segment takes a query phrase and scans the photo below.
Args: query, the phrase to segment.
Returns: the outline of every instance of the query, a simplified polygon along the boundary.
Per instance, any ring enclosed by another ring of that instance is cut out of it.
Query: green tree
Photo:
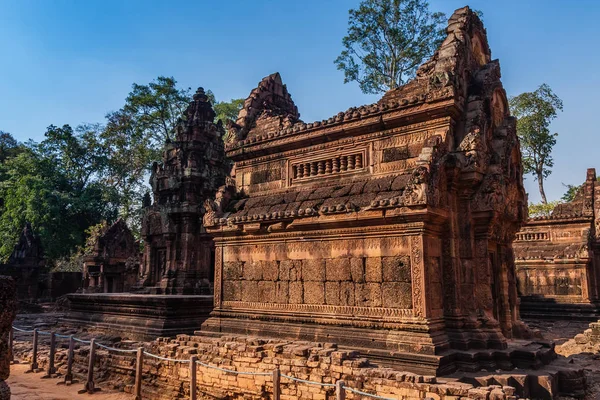
[[[429,3],[425,0],[363,0],[358,8],[349,10],[349,21],[348,34],[342,40],[344,49],[334,62],[339,70],[345,71],[345,83],[356,81],[364,93],[376,94],[398,87],[414,76],[417,68],[425,59],[431,56],[445,37],[443,29],[446,19],[443,13],[429,11]]]
[[[523,153],[523,164],[525,173],[531,173],[537,181],[542,202],[547,203],[544,187],[544,179],[550,175],[553,164],[552,151],[556,141],[557,133],[550,133],[549,124],[557,116],[557,112],[563,110],[562,100],[551,90],[550,86],[544,83],[533,92],[527,92],[511,98],[509,101],[512,114],[518,118],[517,127],[517,132],[520,139],[521,149]]]
[[[212,104],[215,112],[216,113],[215,122],[221,121],[224,126],[227,122],[229,120],[235,121],[237,119],[239,112],[243,106],[245,100],[240,98],[236,99],[232,99],[228,102],[223,101],[221,102],[217,101],[214,94],[210,89],[206,93],[209,100]]]
[[[68,255],[84,243],[86,229],[104,219],[112,220],[116,218],[119,199],[114,188],[104,184],[101,180],[106,158],[93,133],[84,127],[73,130],[68,124],[62,127],[50,126],[46,133],[46,139],[39,144],[30,143],[17,156],[9,158],[0,167],[5,178],[0,183],[0,260],[7,260],[26,221],[31,223],[41,239],[47,255],[52,260]]]
[[[132,89],[125,101],[125,105],[119,112],[123,114],[133,126],[131,128],[150,138],[154,144],[162,145],[171,139],[171,133],[179,118],[183,113],[191,100],[191,88],[183,89],[177,87],[177,81],[172,77],[160,76],[147,85],[132,84]]]
[[[0,130],[0,163],[3,163],[6,159],[15,155],[20,147],[17,141],[10,133],[6,132]]]
[[[573,200],[581,187],[581,185],[563,185],[566,186],[567,190],[563,196],[562,195],[561,199],[563,202],[569,202]]]
[[[530,203],[528,207],[529,215],[530,218],[535,217],[546,216],[550,216],[555,207],[561,202],[559,201],[551,201],[553,202],[541,203]]]
[[[106,126],[100,129],[100,145],[108,156],[107,169],[104,179],[105,183],[114,187],[120,195],[120,214],[127,222],[134,232],[139,232],[142,205],[141,203],[144,192],[148,190],[146,182],[149,170],[153,162],[161,160],[165,143],[173,139],[172,134],[178,120],[183,114],[191,100],[190,89],[177,88],[177,81],[171,77],[160,76],[147,85],[133,84],[132,89],[125,101],[125,105],[119,110],[106,115]]]

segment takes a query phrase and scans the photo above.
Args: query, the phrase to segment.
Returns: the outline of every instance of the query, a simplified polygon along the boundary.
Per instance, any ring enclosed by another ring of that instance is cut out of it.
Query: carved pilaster
[[[221,307],[222,291],[222,279],[223,257],[223,249],[222,245],[217,245],[215,248],[215,265],[214,288],[214,307],[217,309]]]
[[[426,316],[425,294],[424,290],[425,286],[425,279],[423,253],[423,238],[420,236],[412,236],[410,241],[411,255],[412,292],[413,300],[413,316],[422,318]]]

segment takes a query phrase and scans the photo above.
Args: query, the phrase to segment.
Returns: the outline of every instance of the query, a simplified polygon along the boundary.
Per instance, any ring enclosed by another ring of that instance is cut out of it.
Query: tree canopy
[[[69,263],[68,256],[80,254],[90,229],[103,221],[113,222],[119,216],[124,218],[134,233],[139,232],[143,200],[150,188],[147,183],[151,166],[154,161],[161,161],[165,143],[173,139],[174,127],[191,100],[190,89],[179,88],[174,78],[161,76],[146,85],[134,84],[121,109],[107,114],[104,123],[84,124],[73,128],[69,125],[49,126],[41,143],[18,143],[11,134],[0,131],[0,262],[7,260],[25,223],[30,222],[41,239],[47,255],[51,260]],[[211,93],[217,120],[235,119],[243,103],[243,99],[234,99],[229,102],[218,102]]]
[[[521,149],[523,153],[523,161],[524,173],[530,173],[537,180],[542,202],[547,203],[543,183],[544,179],[550,175],[553,164],[552,151],[556,141],[557,133],[551,133],[549,128],[551,121],[557,117],[557,113],[563,109],[562,100],[551,90],[550,86],[544,83],[533,92],[527,92],[511,98],[509,101],[512,114],[518,118],[517,127],[517,132],[520,139]]]
[[[445,37],[443,29],[447,18],[443,13],[429,11],[429,3],[425,0],[363,0],[358,8],[349,10],[348,34],[342,40],[344,49],[334,62],[339,70],[345,71],[345,83],[356,81],[364,93],[376,94],[398,87],[414,76],[417,68],[425,59],[431,56]]]

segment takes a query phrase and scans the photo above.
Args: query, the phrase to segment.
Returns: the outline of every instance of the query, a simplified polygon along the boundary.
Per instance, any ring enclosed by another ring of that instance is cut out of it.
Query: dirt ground
[[[11,400],[62,400],[83,399],[106,400],[132,400],[133,396],[130,394],[112,391],[104,388],[101,391],[94,393],[92,397],[88,394],[78,394],[78,390],[83,389],[83,383],[78,383],[68,386],[56,384],[62,379],[58,378],[46,379],[40,379],[45,373],[25,373],[29,366],[25,364],[15,364],[11,366],[11,375],[7,381],[11,389],[12,395]]]

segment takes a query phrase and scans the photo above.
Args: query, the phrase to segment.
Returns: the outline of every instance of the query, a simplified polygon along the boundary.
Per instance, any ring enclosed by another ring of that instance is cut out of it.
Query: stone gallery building
[[[530,218],[518,233],[514,244],[519,292],[521,296],[521,308],[526,315],[533,317],[569,317],[597,319],[600,308],[600,242],[598,230],[600,229],[600,186],[594,169],[588,169],[585,183],[580,188],[571,202],[557,205],[549,216]]]
[[[220,188],[215,200],[205,204],[204,227],[215,239],[214,310],[201,331],[245,334],[331,342],[359,349],[370,356],[415,370],[441,372],[455,369],[458,364],[478,370],[482,364],[493,366],[508,358],[507,339],[529,334],[519,317],[512,241],[526,216],[526,200],[522,182],[521,157],[514,118],[510,116],[498,60],[492,60],[484,26],[475,14],[467,8],[457,10],[448,22],[447,37],[431,59],[419,67],[415,79],[385,94],[377,103],[349,109],[322,121],[303,123],[291,96],[278,73],[265,77],[247,98],[236,122],[228,125],[225,148],[227,157],[235,163],[231,175],[236,184]],[[476,355],[471,349],[498,349]]]

